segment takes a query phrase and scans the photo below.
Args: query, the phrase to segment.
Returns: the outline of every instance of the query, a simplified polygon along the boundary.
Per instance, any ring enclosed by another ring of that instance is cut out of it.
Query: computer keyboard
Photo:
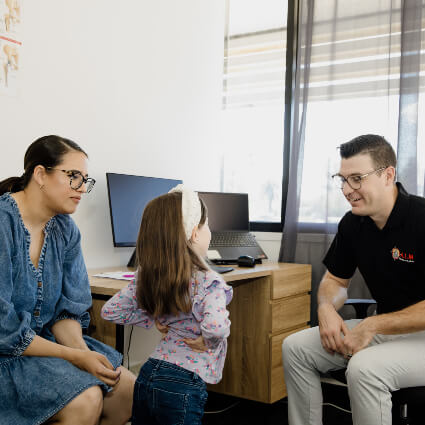
[[[245,247],[256,247],[257,245],[255,238],[252,234],[244,232],[245,233],[230,232],[232,233],[226,232],[213,232],[210,244],[210,249],[216,247],[236,246]]]

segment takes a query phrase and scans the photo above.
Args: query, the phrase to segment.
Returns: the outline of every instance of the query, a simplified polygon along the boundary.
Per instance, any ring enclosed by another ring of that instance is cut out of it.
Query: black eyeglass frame
[[[96,182],[97,181],[93,178],[89,177],[84,177],[80,171],[76,170],[69,170],[59,169],[51,167],[44,167],[47,169],[60,171],[66,173],[70,180],[70,185],[73,190],[77,190],[80,189],[83,184],[88,184],[86,188],[86,193],[90,193],[94,186]],[[73,182],[76,174],[80,176],[81,176],[81,182],[75,187],[74,188],[72,184]]]
[[[338,173],[335,174],[331,176],[334,181],[337,176],[341,179],[341,184],[340,188],[342,191],[346,182],[349,185],[351,189],[356,190],[362,189],[361,188],[361,186],[362,180],[368,176],[378,172],[381,171],[385,170],[389,166],[385,166],[374,170],[370,172],[366,173],[362,175],[351,175],[346,178],[340,174]],[[358,185],[360,186],[354,188],[348,179],[351,177],[355,177],[359,179]]]

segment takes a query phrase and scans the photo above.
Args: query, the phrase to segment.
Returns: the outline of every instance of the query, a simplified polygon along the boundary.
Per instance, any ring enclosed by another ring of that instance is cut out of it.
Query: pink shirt
[[[188,313],[182,313],[178,316],[165,315],[157,319],[161,324],[167,326],[169,330],[167,334],[159,343],[150,357],[169,362],[196,373],[206,382],[214,384],[221,380],[227,348],[227,338],[230,332],[230,326],[229,313],[226,307],[232,299],[233,291],[220,275],[212,271],[198,271],[193,274],[190,284],[192,303],[192,311]],[[154,323],[154,319],[137,305],[135,279],[105,304],[101,313],[103,318],[120,324],[130,324],[150,328]],[[196,338],[202,334],[208,350],[200,353],[193,351],[182,339],[187,338]]]

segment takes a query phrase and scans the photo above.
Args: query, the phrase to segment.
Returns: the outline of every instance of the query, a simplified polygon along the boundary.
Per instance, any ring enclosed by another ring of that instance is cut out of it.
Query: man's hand
[[[204,352],[208,350],[207,346],[206,346],[203,338],[202,335],[195,339],[187,338],[183,339],[183,340],[193,351],[198,352]]]
[[[73,365],[93,375],[108,385],[113,387],[119,382],[120,374],[121,374],[120,370],[114,370],[112,365],[107,358],[103,355],[94,351],[90,351],[75,349],[75,352],[70,361]]]
[[[318,308],[319,329],[322,346],[328,353],[333,354],[336,352],[345,356],[349,352],[345,346],[342,336],[343,333],[346,337],[350,332],[340,315],[336,311],[333,305],[329,304],[320,304]]]
[[[352,355],[363,349],[367,347],[375,335],[375,333],[372,329],[371,322],[368,318],[359,323],[355,327],[351,329],[348,334],[345,334],[343,342],[345,353],[348,353]]]

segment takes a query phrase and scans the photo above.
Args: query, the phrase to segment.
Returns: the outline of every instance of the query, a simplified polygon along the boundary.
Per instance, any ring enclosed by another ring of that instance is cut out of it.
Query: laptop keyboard
[[[216,247],[250,247],[254,247],[258,246],[254,236],[252,234],[244,232],[244,233],[230,232],[213,232],[210,244],[210,249]]]

